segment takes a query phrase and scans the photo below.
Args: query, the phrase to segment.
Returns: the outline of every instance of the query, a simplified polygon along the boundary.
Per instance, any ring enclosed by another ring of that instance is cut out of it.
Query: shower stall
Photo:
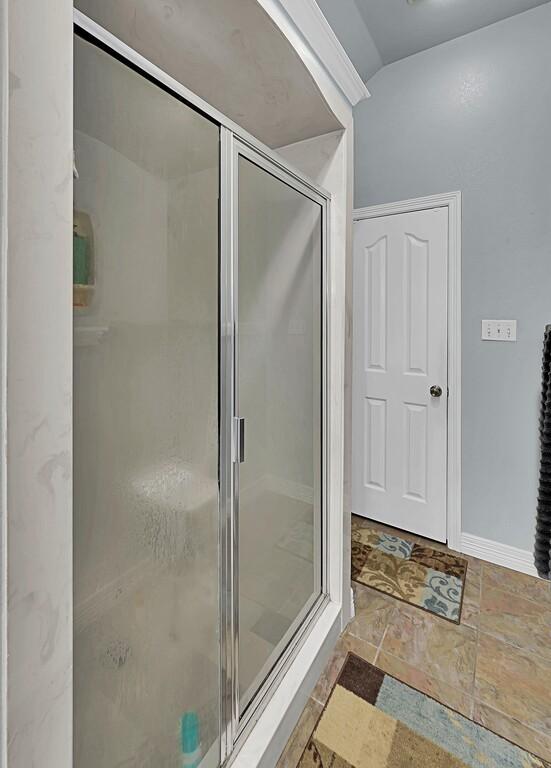
[[[74,43],[74,503],[74,768],[217,766],[232,758],[284,675],[327,602],[327,290],[328,194],[94,21],[77,12]]]

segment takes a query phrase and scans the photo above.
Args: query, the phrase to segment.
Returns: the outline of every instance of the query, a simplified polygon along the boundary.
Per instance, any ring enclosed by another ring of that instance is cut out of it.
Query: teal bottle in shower
[[[180,736],[182,759],[182,768],[198,768],[201,760],[201,753],[200,734],[199,719],[197,713],[192,711],[188,711],[181,717],[180,730]]]

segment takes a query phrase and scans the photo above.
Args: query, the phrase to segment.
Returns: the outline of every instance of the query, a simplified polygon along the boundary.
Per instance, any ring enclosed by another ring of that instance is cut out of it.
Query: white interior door
[[[435,209],[383,216],[356,222],[354,237],[353,475],[353,511],[358,514],[439,541],[446,541],[447,409],[447,304],[448,208]]]

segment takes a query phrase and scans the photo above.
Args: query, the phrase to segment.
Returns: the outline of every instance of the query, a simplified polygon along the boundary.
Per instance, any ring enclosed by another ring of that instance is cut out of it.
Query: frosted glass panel
[[[238,272],[238,415],[245,419],[245,461],[239,465],[239,681],[241,710],[245,708],[321,592],[321,404],[322,207],[242,156],[239,161]]]
[[[74,372],[74,764],[76,768],[114,768],[118,766],[162,768],[182,765],[181,723],[187,712],[185,750],[197,747],[211,766],[218,763],[219,710],[218,521],[218,242],[219,127],[90,43],[75,39],[75,158],[78,175],[74,188],[75,224],[75,267]]]

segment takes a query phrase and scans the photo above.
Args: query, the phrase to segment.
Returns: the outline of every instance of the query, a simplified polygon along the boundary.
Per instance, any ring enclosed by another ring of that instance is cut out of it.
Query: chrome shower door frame
[[[308,179],[276,153],[128,45],[78,10],[74,10],[73,16],[75,31],[210,119],[220,125],[220,203],[219,226],[220,243],[219,286],[219,468],[220,652],[221,684],[220,765],[230,763],[257,720],[329,601],[328,464],[328,385],[329,293],[328,256],[330,208],[331,194]],[[245,157],[322,207],[321,325],[321,444],[319,453],[321,465],[321,518],[316,545],[321,552],[319,580],[321,591],[305,608],[297,620],[296,631],[244,713],[239,713],[238,668],[238,536],[237,523],[239,496],[234,425],[237,386],[236,379],[237,357],[236,331],[237,303],[237,222],[238,207],[237,184],[237,163],[239,156]]]
[[[272,693],[289,667],[316,620],[328,603],[328,564],[327,483],[328,471],[327,438],[328,409],[327,405],[328,280],[327,270],[328,256],[330,195],[290,167],[276,153],[222,125],[221,146],[221,404],[221,486],[221,501],[222,602],[223,667],[222,672],[222,719],[226,751],[221,760],[230,759],[235,755],[267,704]],[[321,393],[321,444],[317,453],[320,458],[321,492],[320,506],[321,512],[315,544],[318,554],[316,580],[320,585],[320,594],[312,596],[292,625],[291,638],[244,712],[240,711],[238,675],[239,625],[239,549],[238,534],[239,512],[239,457],[235,426],[238,415],[238,345],[237,341],[238,293],[238,161],[242,156],[320,206],[322,211],[320,316],[321,322]]]

